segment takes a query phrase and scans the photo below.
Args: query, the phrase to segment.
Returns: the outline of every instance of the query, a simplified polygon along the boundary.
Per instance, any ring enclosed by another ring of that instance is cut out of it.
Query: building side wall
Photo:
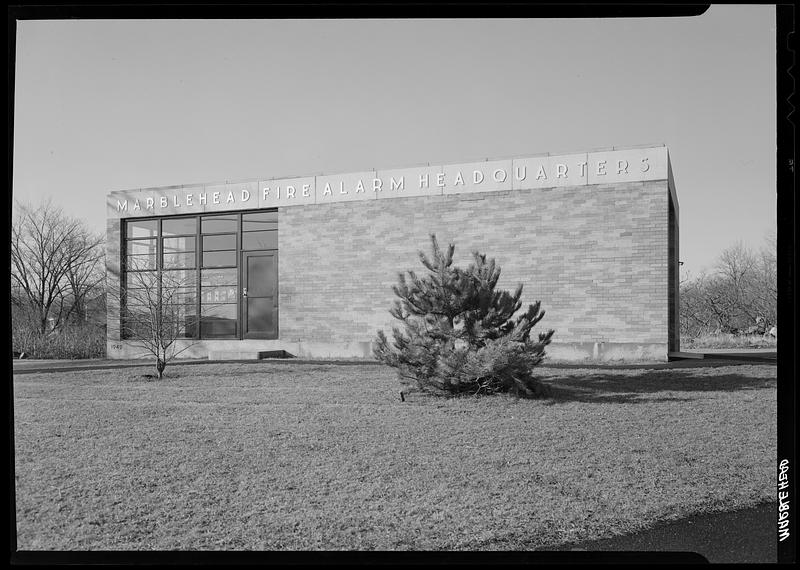
[[[677,212],[672,195],[668,195],[669,207],[669,261],[668,268],[669,280],[668,284],[669,290],[669,347],[671,352],[676,352],[680,351],[680,332],[679,325],[680,313],[679,300],[680,290],[679,267],[679,236]]]
[[[122,220],[115,218],[108,218],[106,226],[106,286],[107,296],[106,300],[107,310],[107,338],[109,342],[109,346],[113,343],[118,343],[121,337],[120,303],[121,267],[122,263],[121,256],[121,249],[122,245],[121,232]],[[109,357],[113,357],[113,351],[109,350]]]
[[[429,234],[435,233],[442,245],[456,243],[455,264],[468,264],[474,249],[495,258],[502,270],[499,286],[510,289],[523,282],[523,303],[541,300],[546,315],[538,327],[555,329],[554,345],[594,346],[594,354],[603,343],[644,347],[639,350],[643,358],[665,358],[669,339],[669,192],[666,180],[573,187],[349,202],[299,208],[282,208],[279,212],[279,272],[280,340],[289,343],[369,344],[379,329],[388,330],[395,324],[388,312],[395,298],[391,288],[402,270],[424,271],[416,252],[430,249]]]

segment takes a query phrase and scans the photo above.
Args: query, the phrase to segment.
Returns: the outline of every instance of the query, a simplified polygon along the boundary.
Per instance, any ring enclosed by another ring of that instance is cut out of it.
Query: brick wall
[[[474,248],[496,259],[502,270],[499,286],[510,289],[523,282],[523,303],[540,300],[547,314],[537,327],[555,329],[554,343],[668,343],[668,254],[668,197],[667,180],[600,185],[338,203],[279,209],[279,272],[280,340],[291,342],[347,343],[372,341],[378,329],[388,330],[394,323],[388,311],[395,297],[390,289],[402,270],[424,271],[416,251],[429,251],[429,233],[436,233],[442,246],[452,241],[456,243],[455,264],[466,265]]]

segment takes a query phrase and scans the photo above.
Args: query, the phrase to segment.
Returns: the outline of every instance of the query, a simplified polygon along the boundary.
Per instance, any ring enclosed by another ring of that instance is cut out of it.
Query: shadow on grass
[[[598,403],[643,403],[673,401],[690,401],[696,398],[689,394],[681,395],[675,393],[718,392],[728,392],[746,390],[757,390],[776,386],[776,379],[737,373],[718,375],[704,374],[695,370],[676,370],[654,370],[628,371],[623,374],[598,373],[592,374],[565,374],[544,377],[540,380],[550,386],[552,395],[548,402],[553,404],[573,402]],[[664,392],[664,396],[657,395]]]

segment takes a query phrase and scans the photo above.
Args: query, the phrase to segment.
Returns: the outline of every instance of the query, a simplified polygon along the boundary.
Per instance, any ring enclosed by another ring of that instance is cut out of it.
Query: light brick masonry
[[[279,340],[200,341],[185,356],[203,356],[215,350],[285,350],[299,356],[368,356],[378,329],[388,332],[395,323],[388,311],[396,297],[392,292],[398,273],[409,269],[424,272],[417,251],[430,252],[430,234],[435,232],[441,244],[456,243],[455,264],[468,265],[474,249],[496,259],[502,271],[499,286],[512,290],[522,282],[524,304],[540,300],[546,315],[534,331],[552,328],[556,331],[548,354],[555,360],[666,360],[668,352],[679,349],[675,314],[677,305],[678,211],[670,167],[660,179],[539,188],[416,195],[388,200],[340,201],[279,208]],[[110,214],[108,229],[108,267],[111,284],[119,282],[120,220]],[[134,357],[136,351],[119,338],[119,307],[109,303],[109,357]]]

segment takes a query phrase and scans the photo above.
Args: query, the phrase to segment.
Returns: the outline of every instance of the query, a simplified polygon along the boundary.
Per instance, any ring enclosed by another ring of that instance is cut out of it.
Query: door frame
[[[240,325],[239,336],[240,340],[262,339],[263,340],[277,340],[280,334],[279,325],[279,312],[280,308],[278,303],[279,281],[278,260],[278,249],[271,249],[269,250],[249,250],[240,252],[239,284],[239,319]],[[270,335],[259,334],[254,335],[246,333],[247,304],[244,290],[247,286],[247,278],[248,274],[247,263],[247,257],[254,254],[257,255],[270,254],[274,255],[276,265],[275,270],[275,291],[273,309],[274,309],[275,329],[275,335],[273,339]]]

